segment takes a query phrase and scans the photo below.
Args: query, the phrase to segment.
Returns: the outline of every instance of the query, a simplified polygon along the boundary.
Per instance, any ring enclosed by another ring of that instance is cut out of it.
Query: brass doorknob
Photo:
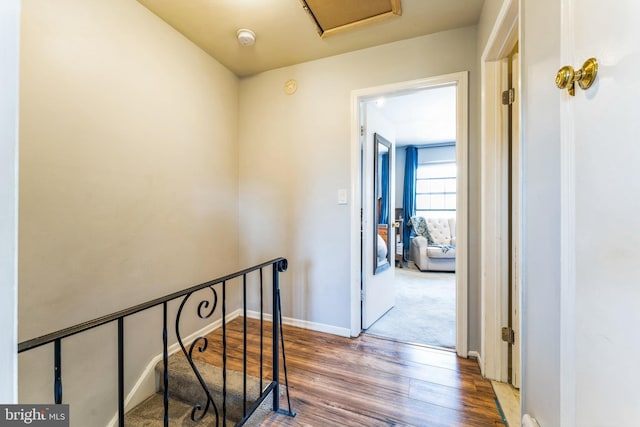
[[[594,83],[598,70],[598,64],[596,58],[590,58],[583,64],[582,68],[576,71],[570,66],[564,66],[557,73],[555,81],[558,88],[563,89],[568,89],[569,94],[574,97],[575,93],[575,83],[578,82],[579,86],[584,90],[588,89]]]
[[[574,68],[568,65],[561,68],[557,73],[555,81],[558,88],[563,89],[567,88],[571,84],[573,83],[575,74]]]

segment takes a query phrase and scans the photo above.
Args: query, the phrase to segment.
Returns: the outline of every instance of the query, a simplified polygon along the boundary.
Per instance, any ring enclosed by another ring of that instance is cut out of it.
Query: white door
[[[637,331],[640,320],[640,140],[640,115],[638,105],[640,97],[640,2],[636,0],[603,1],[599,0],[563,0],[561,24],[561,65],[571,65],[577,69],[590,57],[596,57],[599,67],[598,76],[590,90],[576,89],[573,97],[564,90],[560,96],[561,112],[562,235],[563,269],[561,312],[565,313],[561,328],[575,331],[574,342],[563,342],[561,382],[570,382],[562,390],[563,425],[571,426],[638,425],[640,365],[640,342]]]
[[[391,222],[394,218],[395,179],[394,181],[395,170],[394,166],[395,132],[393,125],[380,114],[373,101],[361,103],[361,108],[364,113],[363,128],[363,195],[362,199],[363,207],[362,290],[362,328],[366,329],[393,307],[395,300],[394,282],[395,236],[393,227],[389,227],[387,249],[391,262],[381,268],[374,274],[378,256],[374,256],[374,238],[377,234],[376,214],[378,194],[374,194],[374,156],[375,134],[381,135],[392,145],[389,154],[391,159],[388,170],[389,186],[388,192],[389,202],[388,218]]]

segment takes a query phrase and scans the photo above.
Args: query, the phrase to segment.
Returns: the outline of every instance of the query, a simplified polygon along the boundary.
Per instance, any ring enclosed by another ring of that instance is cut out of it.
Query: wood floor
[[[292,408],[298,415],[293,418],[276,413],[262,426],[364,426],[503,426],[494,400],[495,396],[490,382],[482,378],[476,360],[458,358],[454,353],[362,335],[352,339],[286,326],[284,332]],[[227,324],[227,352],[229,369],[242,371],[242,317]],[[258,376],[259,322],[248,318],[249,329],[257,332],[247,338],[249,355],[248,374]],[[221,330],[209,335],[209,347],[205,353],[194,352],[194,357],[219,365],[221,358],[219,347]],[[270,351],[271,339],[269,334],[264,341],[265,355]],[[270,362],[265,360],[265,379],[270,373]],[[286,408],[286,399],[282,399],[280,406]],[[264,331],[269,332],[271,324]]]

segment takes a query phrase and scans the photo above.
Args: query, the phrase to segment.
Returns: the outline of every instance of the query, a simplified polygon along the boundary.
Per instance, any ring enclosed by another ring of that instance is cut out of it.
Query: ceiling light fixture
[[[239,29],[237,32],[237,36],[239,44],[242,46],[250,46],[254,45],[256,40],[256,36],[254,32],[248,29]]]

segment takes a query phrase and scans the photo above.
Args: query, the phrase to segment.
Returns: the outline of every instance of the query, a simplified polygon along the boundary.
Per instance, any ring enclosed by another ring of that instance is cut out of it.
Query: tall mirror
[[[390,188],[391,143],[380,135],[376,133],[374,135],[373,177],[374,221],[373,252],[374,260],[373,264],[374,268],[374,275],[390,267],[391,263],[391,255],[390,236],[391,232],[390,203],[391,186]]]

